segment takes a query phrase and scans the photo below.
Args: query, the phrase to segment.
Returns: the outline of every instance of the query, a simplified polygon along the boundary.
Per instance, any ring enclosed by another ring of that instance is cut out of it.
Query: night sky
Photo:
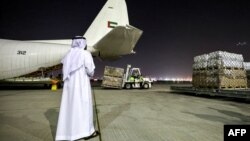
[[[125,68],[126,64],[132,64],[132,66],[141,68],[143,74],[152,77],[172,78],[175,77],[191,77],[192,69],[193,57],[201,54],[219,50],[243,54],[245,61],[250,61],[250,4],[249,0],[183,0],[152,0],[148,1],[136,0],[126,0],[128,9],[130,24],[143,30],[144,32],[135,49],[137,53],[133,55],[126,56],[114,62],[102,61],[95,59],[96,67],[96,76],[101,76],[105,65],[117,66]],[[66,39],[71,38],[75,35],[83,35],[98,13],[107,0],[12,0],[1,0],[0,5],[0,38],[22,40],[57,39]]]

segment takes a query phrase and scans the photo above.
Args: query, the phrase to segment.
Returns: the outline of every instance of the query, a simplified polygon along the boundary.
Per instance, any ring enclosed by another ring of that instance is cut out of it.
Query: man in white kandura
[[[87,138],[96,136],[98,133],[94,128],[93,121],[92,92],[91,93],[90,77],[94,76],[94,71],[95,67],[92,56],[91,56],[90,52],[86,51],[86,42],[85,38],[80,36],[73,37],[72,46],[70,50],[62,60],[63,66],[63,78],[64,84],[59,115],[56,136],[56,140],[74,140],[82,138]]]

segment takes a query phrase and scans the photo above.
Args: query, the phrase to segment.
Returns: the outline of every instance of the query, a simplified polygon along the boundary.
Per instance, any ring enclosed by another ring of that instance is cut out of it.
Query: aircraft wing
[[[117,58],[121,56],[126,55],[133,53],[133,50],[136,44],[141,36],[143,32],[143,31],[132,26],[128,25],[126,26],[118,26],[113,29],[107,34],[99,41],[94,45],[95,50],[98,52],[98,56],[103,59],[110,59]]]

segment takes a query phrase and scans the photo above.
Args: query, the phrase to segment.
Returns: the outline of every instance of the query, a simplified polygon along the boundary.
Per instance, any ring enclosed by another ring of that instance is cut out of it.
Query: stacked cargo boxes
[[[244,65],[244,67],[247,73],[248,85],[249,89],[250,87],[250,62],[245,62]]]
[[[247,79],[246,72],[243,65],[243,56],[239,54],[237,54],[221,51],[218,51],[198,56],[194,57],[193,74],[193,87],[206,88],[226,89],[229,88],[247,88]]]
[[[103,79],[102,82],[102,87],[115,88],[122,88],[122,85],[124,73],[124,69],[122,68],[118,68],[107,66],[105,66]]]
[[[207,66],[208,54],[203,54],[205,55],[202,55],[194,57],[193,72],[193,79],[192,83],[193,81],[193,86],[196,87],[207,87]]]
[[[242,55],[227,52],[217,51],[218,52],[213,52],[209,54],[208,63],[208,72],[211,74],[207,77],[209,78],[213,78],[214,80],[208,82],[208,87],[219,88],[247,88],[247,83],[246,72],[244,68],[243,63],[244,60]]]

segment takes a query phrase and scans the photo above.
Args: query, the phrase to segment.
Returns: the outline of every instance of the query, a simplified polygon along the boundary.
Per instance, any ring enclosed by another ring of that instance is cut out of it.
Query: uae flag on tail
[[[117,22],[108,21],[108,28],[114,28],[119,24]]]

